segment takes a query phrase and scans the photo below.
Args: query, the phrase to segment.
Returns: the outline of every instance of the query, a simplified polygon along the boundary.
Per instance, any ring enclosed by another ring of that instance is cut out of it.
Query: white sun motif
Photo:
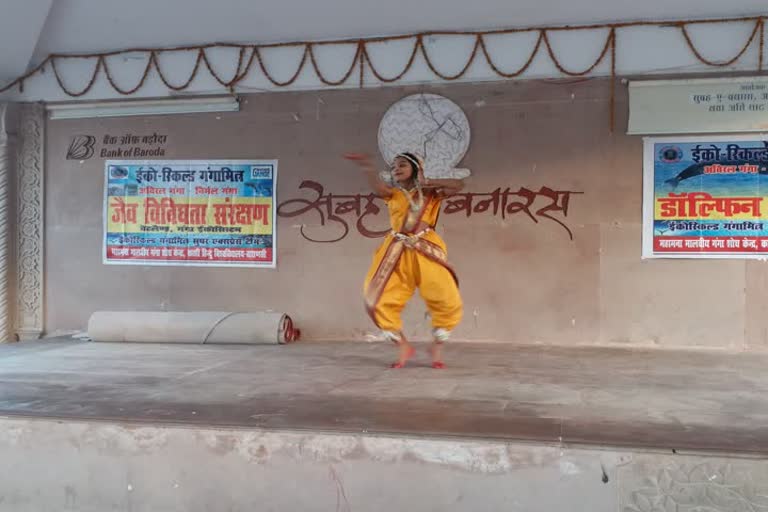
[[[466,178],[471,174],[469,170],[456,168],[468,149],[470,140],[470,127],[467,117],[459,106],[448,98],[434,94],[415,94],[401,99],[392,105],[384,115],[379,125],[378,142],[381,154],[386,163],[391,163],[396,155],[401,152],[412,152],[422,157],[425,162],[425,176],[429,178]]]

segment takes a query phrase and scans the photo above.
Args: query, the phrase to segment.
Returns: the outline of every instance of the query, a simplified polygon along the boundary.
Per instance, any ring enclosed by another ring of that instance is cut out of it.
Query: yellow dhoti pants
[[[463,305],[457,284],[451,272],[444,266],[430,259],[411,248],[405,248],[402,253],[373,310],[374,321],[379,328],[385,331],[398,332],[402,330],[401,312],[417,288],[430,313],[433,328],[451,331],[460,323],[463,313]],[[363,293],[367,292],[370,282],[380,265],[389,244],[389,238],[377,252],[365,281]],[[429,232],[425,238],[445,250],[445,244],[435,232]]]

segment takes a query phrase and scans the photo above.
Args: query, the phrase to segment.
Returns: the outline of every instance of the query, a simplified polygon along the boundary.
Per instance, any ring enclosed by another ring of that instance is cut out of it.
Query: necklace
[[[413,188],[407,191],[401,184],[397,183],[397,187],[403,192],[407,199],[409,204],[410,210],[415,213],[420,211],[423,206],[424,202],[424,198],[420,183],[416,181],[417,200],[415,202],[412,197]]]

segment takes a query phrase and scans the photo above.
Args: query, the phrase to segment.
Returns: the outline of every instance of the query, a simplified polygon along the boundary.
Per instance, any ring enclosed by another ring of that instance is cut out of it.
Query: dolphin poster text
[[[768,137],[757,136],[722,137],[650,138],[645,140],[644,171],[643,257],[724,258],[756,258],[768,256]]]

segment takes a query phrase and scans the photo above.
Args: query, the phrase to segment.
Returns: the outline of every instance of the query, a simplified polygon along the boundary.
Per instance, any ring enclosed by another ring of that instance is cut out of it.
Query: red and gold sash
[[[401,256],[406,249],[412,249],[429,259],[445,267],[450,273],[458,286],[458,279],[454,270],[448,262],[446,253],[441,247],[419,236],[432,227],[416,232],[420,227],[424,226],[422,220],[434,197],[430,195],[425,198],[424,204],[418,212],[409,211],[399,233],[390,236],[388,246],[364,294],[365,310],[378,327],[375,317],[375,309],[391,276],[394,271]]]

